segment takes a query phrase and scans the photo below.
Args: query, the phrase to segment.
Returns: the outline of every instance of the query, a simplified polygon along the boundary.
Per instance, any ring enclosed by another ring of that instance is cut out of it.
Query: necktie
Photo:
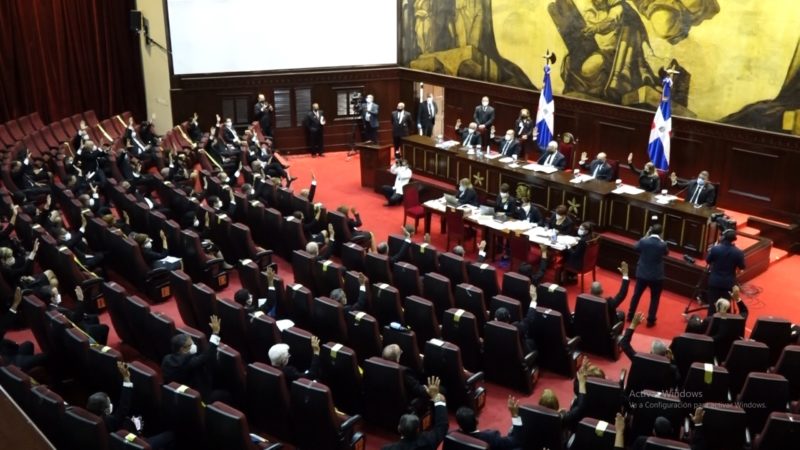
[[[596,178],[599,172],[602,167],[602,164],[598,164],[595,169],[592,176]]]
[[[397,118],[398,124],[401,124],[401,121],[402,113],[400,112],[397,113]]]
[[[695,204],[699,203],[698,202],[700,193],[702,192],[703,186],[697,186],[694,193],[691,198],[690,203]]]
[[[319,113],[317,110],[315,113],[317,119],[319,120]]]
[[[434,104],[430,103],[428,105],[429,116],[430,118],[434,117],[433,105]]]
[[[552,166],[555,153],[551,153],[546,160],[544,165],[547,166]]]
[[[468,132],[467,136],[464,141],[462,145],[466,147],[471,141],[472,131]]]
[[[509,145],[509,141],[506,141],[504,144],[502,152],[503,157],[504,156],[506,156],[506,153]]]

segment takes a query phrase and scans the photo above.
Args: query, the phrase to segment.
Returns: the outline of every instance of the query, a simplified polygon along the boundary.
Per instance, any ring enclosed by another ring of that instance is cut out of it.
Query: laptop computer
[[[482,204],[479,208],[479,213],[482,215],[494,215],[495,213],[494,207],[483,205]]]
[[[446,205],[449,206],[455,207],[459,206],[458,198],[455,196],[451,194],[445,194],[444,197]]]

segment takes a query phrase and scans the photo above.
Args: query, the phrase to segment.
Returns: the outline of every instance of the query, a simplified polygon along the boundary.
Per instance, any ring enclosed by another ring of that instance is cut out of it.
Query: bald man
[[[396,109],[392,114],[391,120],[392,126],[393,145],[395,153],[395,157],[399,157],[402,143],[402,138],[409,135],[409,130],[413,127],[412,116],[408,111],[405,111],[405,106],[403,102],[399,102]]]
[[[587,164],[588,158],[588,154],[584,151],[581,155],[580,166],[589,172],[587,173],[598,180],[610,181],[613,180],[613,168],[607,161],[607,155],[603,152],[598,153],[597,158],[590,163]]]

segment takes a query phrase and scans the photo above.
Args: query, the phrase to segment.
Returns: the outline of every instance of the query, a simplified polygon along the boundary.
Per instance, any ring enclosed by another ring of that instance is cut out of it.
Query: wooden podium
[[[360,164],[361,186],[375,189],[376,183],[376,173],[382,170],[386,170],[390,166],[391,144],[378,144],[361,142],[355,144],[355,149],[359,151],[360,155]]]

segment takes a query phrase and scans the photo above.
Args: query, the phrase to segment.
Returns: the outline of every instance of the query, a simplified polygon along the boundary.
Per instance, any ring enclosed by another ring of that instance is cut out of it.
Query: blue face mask
[[[705,180],[701,178],[698,178],[697,181],[697,185],[702,186],[705,184]]]

